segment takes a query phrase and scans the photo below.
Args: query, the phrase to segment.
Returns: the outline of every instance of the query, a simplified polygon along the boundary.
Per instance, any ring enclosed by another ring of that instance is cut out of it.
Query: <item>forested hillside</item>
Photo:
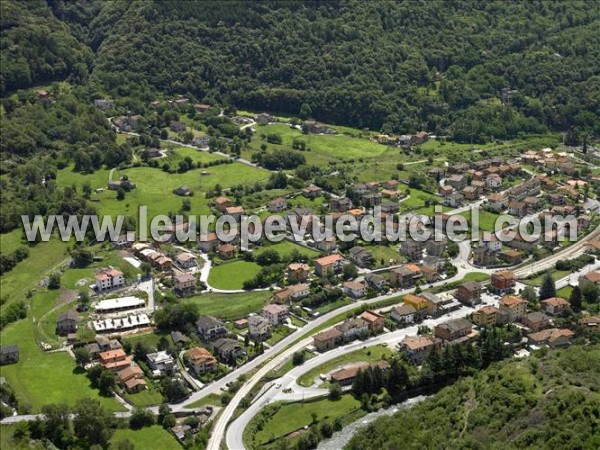
[[[552,351],[546,355],[496,364],[472,377],[461,380],[411,409],[378,420],[357,434],[348,445],[348,449],[380,448],[385,449],[434,448],[488,448],[591,449],[600,447],[600,398],[598,381],[600,377],[600,345],[589,347],[574,346],[566,350]]]
[[[111,92],[122,94],[152,91],[191,94],[199,99],[297,115],[303,103],[308,104],[315,118],[328,122],[398,132],[411,132],[422,129],[444,134],[452,133],[458,140],[513,137],[520,132],[541,132],[547,127],[564,130],[572,126],[600,131],[600,4],[596,2],[374,2],[352,1],[322,2],[192,2],[132,2],[130,7],[106,7],[88,24],[93,43],[99,45],[93,77]],[[506,87],[518,90],[508,108],[499,104],[500,90]]]
[[[9,1],[0,1],[0,26],[1,34],[0,45],[2,53],[2,67],[0,73],[0,94],[3,96],[14,89],[25,88],[34,84],[66,79],[70,77],[76,82],[82,82],[86,80],[94,58],[93,52],[86,46],[80,43],[71,33],[69,26],[56,18],[43,0],[27,0],[27,2]]]
[[[576,128],[583,133],[600,133],[600,4],[596,2],[491,2],[457,1],[447,2],[279,1],[248,2],[164,1],[65,2],[60,0],[22,2],[2,1],[2,92],[62,78],[83,83],[93,63],[92,81],[109,95],[133,97],[145,101],[160,94],[185,94],[202,101],[298,115],[303,103],[315,118],[328,122],[395,132],[413,132],[420,129],[453,136],[458,141],[513,138],[520,133]],[[499,102],[502,88],[517,90],[508,106]]]

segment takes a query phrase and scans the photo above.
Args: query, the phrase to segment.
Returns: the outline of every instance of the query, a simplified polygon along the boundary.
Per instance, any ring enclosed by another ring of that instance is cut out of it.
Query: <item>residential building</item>
[[[218,367],[218,363],[216,359],[207,349],[199,347],[194,347],[186,352],[188,364],[191,370],[198,376],[203,375],[203,374],[216,371]]]
[[[406,256],[409,260],[414,261],[418,261],[422,259],[423,255],[423,251],[425,247],[425,243],[417,241],[408,238],[400,243],[400,253]]]
[[[288,208],[288,205],[286,199],[282,197],[278,197],[270,201],[267,208],[269,212],[279,212],[284,210]]]
[[[385,290],[387,286],[387,281],[382,276],[375,274],[370,273],[365,275],[364,279],[366,284],[369,288],[380,292]]]
[[[359,372],[371,368],[378,367],[383,370],[387,370],[390,364],[385,361],[380,361],[373,363],[361,362],[350,365],[342,368],[332,373],[330,377],[330,381],[337,384],[341,386],[348,386],[352,385],[358,373]]]
[[[322,194],[322,190],[321,188],[314,185],[310,185],[302,190],[302,193],[304,197],[309,198],[315,198]]]
[[[390,270],[390,284],[395,287],[408,287],[413,286],[416,280],[422,276],[421,272],[419,267],[413,264],[409,264],[396,268]]]
[[[502,242],[498,238],[494,232],[490,232],[484,231],[482,234],[480,241],[481,244],[491,251],[496,252],[500,252],[502,249]]]
[[[579,324],[584,332],[588,333],[593,332],[591,333],[597,332],[600,328],[600,317],[592,316],[583,317],[579,320]]]
[[[98,356],[99,362],[104,368],[113,372],[118,372],[130,366],[132,362],[132,358],[127,356],[125,352],[121,349],[117,349],[115,350],[110,350],[105,352],[101,352]]]
[[[116,289],[120,288],[125,286],[125,280],[123,272],[112,268],[101,271],[96,275],[95,280],[96,290],[99,292],[105,292],[109,290]]]
[[[285,323],[289,314],[289,309],[286,305],[273,304],[269,304],[264,306],[262,310],[262,314],[269,322],[271,324],[275,326],[280,325]]]
[[[78,315],[75,311],[71,310],[66,312],[59,315],[56,322],[56,333],[59,335],[65,335],[76,332],[77,329]]]
[[[499,309],[507,313],[509,322],[517,321],[526,315],[527,301],[519,297],[513,295],[509,295],[502,298],[499,303]]]
[[[469,200],[476,200],[478,199],[480,195],[480,191],[479,190],[476,186],[471,185],[466,187],[461,191],[465,198]]]
[[[510,200],[508,204],[508,213],[515,216],[520,217],[524,217],[527,213],[527,205],[524,201]]]
[[[298,283],[303,282],[307,280],[309,275],[309,268],[308,264],[302,263],[290,263],[287,268],[287,276],[288,282],[293,283]]]
[[[223,244],[222,244],[217,247],[217,252],[220,258],[225,260],[233,258],[235,255],[235,251],[236,251],[235,247],[231,244],[227,243]]]
[[[128,311],[145,308],[147,303],[142,298],[131,296],[116,298],[99,301],[95,306],[95,312],[98,314],[110,314],[120,312]]]
[[[433,350],[437,351],[441,346],[441,340],[429,335],[418,335],[416,336],[407,336],[399,343],[399,350],[406,352],[409,361],[418,366],[422,365]]]
[[[493,306],[487,305],[477,310],[472,313],[472,319],[475,324],[481,327],[488,327],[497,325],[499,323],[500,311],[499,309]]]
[[[213,341],[226,335],[227,331],[224,323],[217,319],[211,316],[204,315],[199,317],[196,323],[197,328],[199,333],[201,337],[204,341]]]
[[[196,286],[196,278],[193,274],[189,273],[185,273],[177,272],[173,277],[175,291],[179,294],[186,294],[190,293],[194,291]]]
[[[472,281],[464,283],[458,286],[455,296],[459,301],[470,306],[473,306],[477,304],[481,303],[481,297],[482,287],[480,283]]]
[[[441,257],[444,253],[446,249],[447,242],[447,238],[440,233],[436,233],[435,238],[428,239],[425,244],[425,248],[427,253],[427,255]]]
[[[561,315],[570,304],[568,301],[563,298],[557,297],[553,297],[548,299],[540,301],[540,303],[546,313],[552,315]]]
[[[190,340],[186,335],[179,331],[171,331],[170,335],[174,344],[177,346],[182,345],[180,346],[184,346],[187,345],[190,341]]]
[[[210,232],[199,236],[198,242],[198,246],[201,251],[205,253],[210,253],[216,250],[216,249],[220,243],[216,233]]]
[[[416,310],[420,312],[420,314],[426,314],[428,306],[427,301],[422,297],[418,295],[412,294],[407,294],[403,296],[403,303],[413,306]]]
[[[15,363],[19,361],[20,355],[19,349],[17,345],[2,345],[0,348],[0,365],[9,364]]]
[[[251,338],[257,340],[262,341],[268,339],[271,335],[271,325],[268,319],[262,316],[258,315],[248,317],[248,333]]]
[[[486,188],[492,190],[496,189],[500,187],[502,183],[502,177],[497,174],[489,174],[485,179],[485,184]]]
[[[542,330],[551,326],[550,318],[544,313],[539,311],[535,311],[525,315],[521,320],[521,323],[530,329],[536,332]]]
[[[426,282],[431,283],[435,282],[439,277],[439,272],[436,266],[423,265],[420,267],[421,273],[423,278]]]
[[[402,304],[404,305],[394,307],[391,312],[391,317],[394,321],[405,324],[414,323],[417,318],[417,311],[412,305],[406,304]]]
[[[472,250],[473,258],[473,264],[477,266],[487,266],[494,265],[496,261],[496,252],[495,252],[484,245],[480,245],[476,247]]]
[[[374,311],[368,310],[364,312],[358,317],[366,322],[370,331],[374,333],[378,333],[384,330],[385,318],[386,317]]]
[[[357,266],[361,267],[366,268],[372,267],[374,265],[375,261],[373,254],[364,248],[359,246],[355,246],[349,250],[349,254],[350,260],[354,262]]]
[[[332,349],[337,346],[339,342],[341,342],[343,336],[342,332],[335,328],[332,328],[316,334],[313,338],[313,344],[317,350],[317,351],[322,352]]]
[[[350,199],[346,197],[339,197],[330,199],[329,206],[331,211],[340,212],[345,212],[352,209],[353,205]]]
[[[310,285],[306,283],[301,283],[299,284],[291,285],[287,287],[276,292],[273,296],[274,301],[279,304],[289,302],[293,300],[297,300],[306,297],[310,294]]]
[[[468,182],[467,178],[463,175],[459,174],[455,174],[450,176],[450,177],[446,179],[446,183],[453,187],[455,190],[460,191],[467,187]]]
[[[470,322],[464,319],[454,319],[442,323],[436,326],[434,330],[434,335],[439,338],[443,339],[446,341],[453,341],[459,339],[468,335],[472,332],[472,326]]]
[[[488,199],[487,208],[495,212],[500,212],[506,209],[508,203],[506,198],[501,194],[491,194],[486,198]]]
[[[438,316],[447,312],[445,307],[452,304],[452,297],[439,296],[434,294],[430,292],[424,292],[418,295],[425,300],[427,304],[427,313],[431,316]]]
[[[523,258],[523,254],[520,250],[511,249],[499,253],[498,258],[503,261],[510,265],[516,265],[522,262]]]
[[[229,199],[226,197],[220,196],[222,197],[217,197],[214,201],[214,205],[217,210],[222,213],[224,213],[228,207],[229,207],[233,206],[233,202]]]
[[[175,367],[176,363],[173,357],[163,350],[158,352],[150,353],[146,355],[148,365],[153,372],[159,374],[167,372],[171,372]]]
[[[570,339],[575,335],[570,329],[563,329],[551,328],[530,334],[528,336],[529,345],[547,345],[552,348],[570,345]]]
[[[500,293],[504,293],[511,289],[515,286],[516,281],[515,276],[513,272],[509,270],[501,270],[493,273],[491,277],[491,282],[492,288],[495,292]]]
[[[319,277],[326,277],[338,273],[341,268],[343,260],[342,256],[338,254],[331,255],[314,260],[315,272]]]
[[[445,205],[448,206],[455,208],[459,207],[463,204],[464,200],[464,195],[463,195],[459,192],[453,192],[445,197],[444,202]]]
[[[366,293],[366,289],[365,284],[358,282],[352,281],[348,281],[343,284],[343,290],[345,294],[352,298],[357,299],[363,297]]]
[[[177,265],[183,269],[187,269],[198,266],[197,265],[197,260],[196,256],[191,253],[185,252],[181,252],[183,253],[179,253],[176,257],[176,261]]]
[[[228,338],[221,338],[214,342],[214,348],[217,353],[223,362],[231,364],[235,362],[238,358],[243,357],[246,353],[242,346],[241,346],[237,340]]]
[[[367,322],[361,318],[354,318],[348,319],[334,327],[341,332],[344,341],[349,341],[365,335],[368,333],[369,329]]]

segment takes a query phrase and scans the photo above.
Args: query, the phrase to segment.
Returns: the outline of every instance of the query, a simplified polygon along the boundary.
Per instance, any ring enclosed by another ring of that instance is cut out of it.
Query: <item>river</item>
[[[356,421],[343,428],[341,431],[335,432],[331,438],[321,441],[316,450],[339,450],[345,445],[346,445],[356,432],[379,417],[391,415],[400,410],[409,408],[415,404],[425,400],[429,396],[416,396],[396,405],[370,413]]]

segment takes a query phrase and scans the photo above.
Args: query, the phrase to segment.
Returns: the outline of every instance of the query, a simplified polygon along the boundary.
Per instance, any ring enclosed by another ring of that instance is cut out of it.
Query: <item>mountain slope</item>
[[[493,366],[471,378],[463,379],[409,410],[378,420],[357,434],[346,447],[349,449],[379,448],[383,449],[438,448],[478,448],[511,449],[516,448],[591,449],[600,447],[600,397],[598,381],[600,377],[600,344],[592,347],[574,346],[568,349],[548,353],[544,356],[506,362]]]

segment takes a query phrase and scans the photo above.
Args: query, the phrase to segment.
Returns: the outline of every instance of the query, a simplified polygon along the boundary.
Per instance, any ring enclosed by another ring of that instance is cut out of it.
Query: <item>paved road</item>
[[[207,448],[209,450],[219,450],[229,421],[240,402],[263,377],[270,371],[276,368],[295,353],[311,343],[313,338],[309,336],[271,359],[250,378],[234,396],[214,425],[212,433]],[[540,261],[534,262],[522,268],[515,270],[516,275],[521,278],[533,273],[551,268],[558,260],[571,258],[584,252],[586,243],[600,236],[600,225],[596,229],[576,243],[565,249]],[[381,300],[381,298],[356,303],[336,310],[312,322],[297,332],[302,334],[310,329],[315,329],[311,325],[320,320],[331,317],[345,311],[349,310],[358,304]],[[442,285],[443,283],[460,279],[467,273],[472,272],[471,268],[467,269],[463,264],[459,264],[457,275],[451,279],[433,284],[434,285]],[[408,290],[384,296],[388,298],[395,295],[401,295],[413,290]],[[292,342],[296,337],[296,332],[289,336]],[[276,351],[261,355],[269,357]],[[465,248],[458,257],[464,257]],[[234,446],[231,450],[238,450]]]
[[[385,344],[392,349],[408,335],[416,335],[420,324],[432,328],[439,323],[449,320],[463,317],[472,312],[473,308],[464,306],[459,309],[436,319],[427,319],[422,323],[376,336],[364,341],[356,341],[321,354],[307,361],[301,366],[296,367],[279,379],[270,383],[270,387],[230,425],[226,433],[226,440],[227,448],[231,450],[240,450],[244,449],[242,438],[244,429],[252,418],[267,404],[278,401],[290,401],[306,399],[327,395],[328,390],[311,387],[304,388],[296,384],[296,380],[303,374],[335,358],[365,347],[371,347],[376,345]],[[283,393],[283,391],[291,388],[291,393]]]

